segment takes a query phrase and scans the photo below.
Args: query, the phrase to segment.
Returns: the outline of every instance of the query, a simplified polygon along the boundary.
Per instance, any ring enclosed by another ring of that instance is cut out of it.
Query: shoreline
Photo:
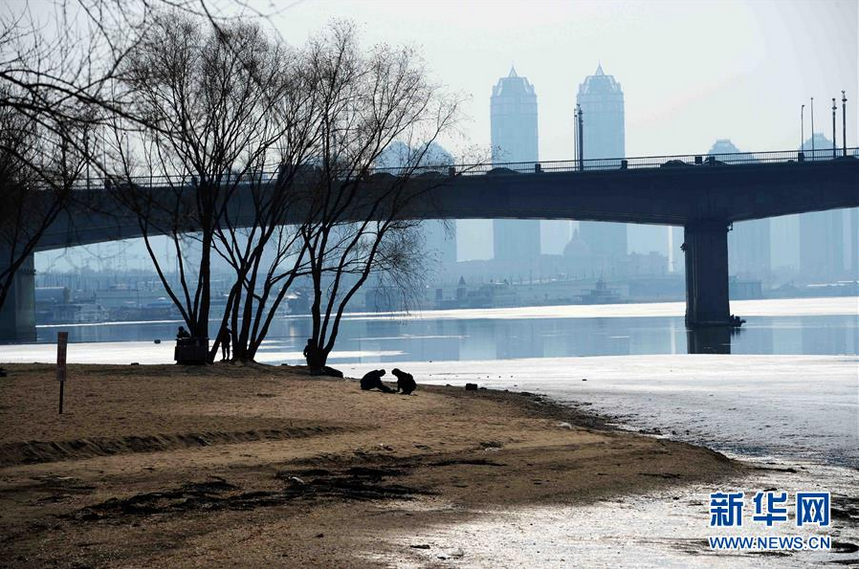
[[[359,391],[356,380],[308,379],[298,367],[226,366],[188,369],[171,366],[70,366],[65,417],[56,416],[56,385],[50,365],[10,365],[10,377],[0,379],[0,490],[2,539],[10,550],[11,566],[59,561],[114,565],[186,566],[231,564],[238,553],[243,563],[327,565],[345,562],[357,567],[385,564],[353,552],[377,549],[390,557],[377,535],[406,527],[419,529],[473,518],[480,511],[504,511],[521,507],[587,504],[609,497],[620,500],[662,488],[741,476],[748,467],[705,448],[612,429],[600,416],[549,401],[546,397],[509,392],[420,385],[413,397]],[[238,539],[244,544],[240,554],[225,545]]]

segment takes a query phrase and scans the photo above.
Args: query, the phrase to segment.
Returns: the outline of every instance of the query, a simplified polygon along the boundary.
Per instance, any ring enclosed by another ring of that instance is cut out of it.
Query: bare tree
[[[147,118],[132,114],[111,88],[120,68],[136,45],[153,14],[167,8],[206,20],[219,29],[238,11],[257,16],[266,16],[239,1],[171,0],[56,0],[40,4],[35,15],[27,2],[13,3],[0,12],[0,134],[0,159],[7,207],[2,212],[3,253],[0,280],[0,307],[4,302],[16,272],[33,252],[42,234],[70,203],[71,187],[84,165],[94,173],[107,173],[103,149],[94,144],[95,132],[107,120],[122,117],[128,125]]]
[[[314,371],[324,367],[336,341],[344,311],[372,274],[387,275],[396,283],[411,284],[420,270],[421,241],[417,229],[419,222],[409,218],[411,209],[444,181],[433,177],[417,178],[427,147],[441,135],[455,127],[458,116],[458,101],[446,95],[431,82],[415,50],[380,45],[362,54],[352,25],[335,22],[327,34],[311,42],[305,56],[319,115],[320,135],[315,152],[319,167],[307,193],[307,221],[299,228],[307,251],[310,278],[313,287],[312,330],[306,353],[308,364]],[[374,165],[384,151],[396,141],[403,141],[411,151],[396,175],[372,175]]]
[[[425,262],[419,223],[404,215],[412,202],[443,181],[433,177],[415,184],[414,173],[426,170],[426,152],[439,133],[454,127],[457,102],[444,97],[427,80],[414,51],[380,47],[367,56],[360,55],[352,26],[336,23],[327,34],[315,39],[281,68],[273,119],[282,138],[266,153],[278,162],[276,176],[248,176],[217,223],[215,249],[235,271],[236,279],[229,293],[221,328],[232,327],[233,360],[250,361],[254,358],[291,284],[306,274],[314,284],[314,324],[325,341],[321,351],[326,359],[334,344],[344,310],[372,274],[406,297],[421,285]],[[395,175],[369,187],[365,182],[379,156],[395,140],[411,140],[418,135],[425,142],[411,146]],[[324,358],[313,366],[324,365]]]
[[[3,190],[3,206],[0,210],[0,296],[0,307],[4,304],[18,271],[34,253],[40,239],[72,199],[72,192],[86,161],[73,142],[85,136],[86,126],[67,120],[53,122],[44,117],[37,121],[13,108],[0,106],[0,186]]]
[[[257,25],[236,21],[217,26],[201,26],[200,20],[176,11],[155,14],[142,37],[121,67],[120,85],[122,99],[130,104],[137,121],[130,127],[116,121],[112,136],[112,147],[123,183],[115,186],[116,195],[135,211],[148,252],[164,287],[187,324],[192,337],[207,339],[212,301],[212,259],[219,238],[222,245],[230,240],[221,230],[228,221],[231,198],[254,194],[270,150],[285,134],[274,110],[282,95],[281,60],[287,56],[282,47],[271,42]],[[157,235],[169,235],[177,263],[178,283],[172,283],[167,277],[163,258],[156,252],[151,239]],[[149,177],[150,182],[142,182],[137,173]],[[229,243],[235,252],[239,242]]]
[[[346,306],[373,274],[402,291],[414,290],[422,272],[420,235],[408,212],[439,180],[414,182],[429,144],[455,125],[459,103],[431,84],[415,50],[378,46],[362,54],[351,24],[337,24],[296,53],[265,36],[257,25],[213,17],[208,5],[166,0],[141,1],[134,11],[113,0],[77,0],[85,21],[92,25],[89,56],[71,47],[42,49],[37,41],[5,58],[0,77],[23,95],[0,100],[0,108],[12,109],[56,138],[62,168],[50,170],[55,187],[70,188],[85,161],[107,176],[111,193],[134,212],[152,261],[164,287],[194,336],[207,339],[212,306],[212,255],[222,258],[235,270],[235,280],[228,292],[220,329],[231,325],[238,359],[253,359],[291,283],[306,273],[313,284],[311,367],[323,366],[333,347]],[[398,139],[413,149],[397,175],[367,183],[379,156]],[[170,280],[164,258],[157,254],[152,238],[168,235],[176,265],[176,280]],[[111,55],[102,69],[92,63],[96,46]],[[38,63],[12,66],[30,56]],[[15,33],[1,37],[23,44]],[[151,9],[176,4],[168,12]],[[275,177],[261,174],[276,168]],[[213,360],[217,341],[208,357]]]
[[[86,87],[73,86],[76,81],[82,83],[87,71],[69,38],[59,37],[47,41],[25,13],[8,10],[0,14],[0,187],[3,191],[3,206],[0,210],[0,308],[5,304],[19,270],[30,262],[42,236],[61,214],[71,199],[73,186],[79,177],[86,160],[85,147],[92,118],[83,100]]]

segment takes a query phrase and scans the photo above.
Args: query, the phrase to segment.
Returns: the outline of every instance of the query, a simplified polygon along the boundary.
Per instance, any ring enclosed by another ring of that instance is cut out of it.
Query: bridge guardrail
[[[463,175],[477,175],[486,174],[494,170],[501,174],[505,170],[518,173],[563,172],[653,168],[695,166],[803,162],[833,160],[832,148],[811,150],[801,153],[797,151],[779,151],[674,155],[662,155],[639,157],[586,159],[582,161],[576,160],[513,162],[478,165],[459,165],[444,168],[454,168]],[[847,148],[848,156],[859,156],[859,148]],[[842,157],[843,150],[838,148],[836,158]],[[395,173],[397,169],[386,169],[391,173]]]
[[[833,159],[833,150],[829,148],[803,151],[780,151],[671,155],[619,158],[601,158],[595,159],[513,162],[482,164],[433,165],[408,168],[376,168],[370,174],[385,173],[396,176],[407,171],[413,176],[430,175],[445,176],[460,175],[464,176],[509,174],[518,173],[587,172],[626,169],[640,169],[726,166],[730,165],[824,161]],[[185,186],[194,183],[194,175],[180,176],[146,176],[130,178],[131,182],[144,187]],[[277,169],[248,173],[239,177],[238,181],[269,182],[277,177]],[[75,185],[75,189],[97,189],[105,184],[103,177],[80,181]],[[859,159],[859,147],[847,148],[847,156]],[[837,148],[835,158],[842,158],[843,150]]]

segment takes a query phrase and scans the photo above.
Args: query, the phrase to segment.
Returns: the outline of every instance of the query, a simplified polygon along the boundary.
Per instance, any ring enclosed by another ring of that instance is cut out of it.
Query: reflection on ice
[[[686,307],[685,302],[666,302],[660,303],[611,304],[599,305],[574,305],[479,309],[433,310],[408,315],[398,314],[399,318],[465,319],[478,318],[507,319],[554,318],[665,317],[673,317],[684,316]],[[764,317],[847,315],[855,315],[859,309],[856,297],[829,297],[825,298],[777,299],[731,301],[731,311],[744,318],[749,316]]]
[[[770,455],[825,462],[859,468],[859,401],[857,397],[857,358],[829,356],[785,356],[656,355],[645,356],[521,359],[498,362],[481,361],[397,363],[399,367],[415,375],[417,382],[460,385],[471,381],[487,387],[544,393],[557,400],[589,408],[612,417],[627,426],[726,451],[752,455]],[[354,365],[344,367],[348,375],[361,375],[372,366]]]
[[[142,365],[169,364],[174,363],[173,356],[174,342],[170,341],[157,344],[150,342],[108,342],[71,344],[68,349],[68,363],[77,364],[128,364],[135,362]],[[52,344],[21,344],[0,346],[0,362],[11,363],[49,363],[56,362],[56,347]],[[377,361],[381,358],[399,357],[403,353],[395,350],[345,350],[336,352],[330,359],[331,363],[343,361]],[[259,363],[275,364],[287,361],[298,363],[304,359],[300,351],[283,351],[276,346],[270,347],[265,342],[256,359]]]
[[[537,307],[485,310],[433,311],[410,315],[351,315],[342,325],[333,357],[337,363],[352,361],[438,361],[516,359],[520,358],[697,353],[770,354],[821,354],[838,355],[859,353],[859,298],[843,298],[732,302],[732,309],[749,320],[735,336],[725,327],[686,332],[681,306],[674,304]],[[172,322],[116,323],[38,327],[39,342],[55,343],[58,330],[68,330],[71,343],[127,341],[130,353],[119,355],[121,362],[143,360],[154,361],[142,353],[138,358],[132,352],[160,338],[165,346],[173,341],[178,323]],[[309,317],[290,317],[274,320],[260,360],[272,363],[300,363],[301,352],[312,329]],[[0,361],[9,361],[7,354],[20,352],[19,346],[0,346]]]
[[[805,465],[796,473],[785,472],[785,465],[759,464],[777,469],[757,472],[746,478],[726,482],[724,486],[681,486],[637,496],[621,496],[591,504],[523,508],[510,511],[477,512],[474,520],[432,527],[417,534],[411,530],[388,537],[398,554],[397,558],[380,560],[401,567],[420,566],[443,559],[446,566],[527,568],[534,567],[748,567],[820,566],[828,563],[859,564],[859,556],[849,545],[859,545],[856,524],[840,520],[830,530],[796,528],[792,521],[769,528],[748,524],[742,528],[714,530],[709,527],[708,494],[720,490],[744,490],[749,494],[764,488],[775,488],[793,495],[799,490],[831,490],[835,506],[848,504],[859,492],[859,486],[849,472],[836,468]],[[763,555],[759,553],[719,552],[710,551],[707,536],[794,536],[829,535],[834,545],[831,552],[799,552]],[[414,543],[427,544],[429,549],[411,548]]]

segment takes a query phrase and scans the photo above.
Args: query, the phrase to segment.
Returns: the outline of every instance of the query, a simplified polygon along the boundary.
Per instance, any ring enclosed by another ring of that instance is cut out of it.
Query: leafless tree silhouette
[[[49,116],[36,120],[12,107],[0,107],[0,187],[3,193],[3,202],[0,208],[0,307],[4,304],[14,282],[16,273],[27,263],[44,233],[71,200],[74,185],[80,177],[87,159],[77,149],[87,135],[86,121],[75,121],[68,117],[54,121]]]
[[[166,291],[179,310],[193,337],[207,339],[212,300],[212,261],[217,247],[238,266],[238,287],[233,288],[230,301],[234,302],[251,266],[239,259],[241,246],[253,243],[254,238],[241,242],[223,228],[230,226],[228,206],[232,198],[259,198],[260,176],[272,151],[286,134],[278,115],[287,84],[282,78],[282,61],[288,58],[283,47],[270,41],[256,24],[237,21],[214,26],[202,25],[199,19],[177,11],[166,11],[152,16],[144,34],[119,67],[118,91],[136,119],[132,125],[115,120],[110,149],[120,170],[112,178],[123,181],[112,188],[121,201],[134,210],[147,248]],[[174,249],[179,281],[174,284],[167,278],[163,260],[152,246],[152,236],[168,235]],[[140,183],[139,176],[149,177],[150,183]]]
[[[101,127],[120,118],[131,124],[142,118],[131,113],[112,88],[120,70],[145,31],[152,16],[168,8],[206,20],[218,27],[240,13],[265,17],[246,3],[236,0],[56,0],[32,6],[27,2],[10,4],[0,12],[0,137],[0,159],[4,185],[2,240],[15,239],[3,244],[0,264],[0,303],[2,307],[15,274],[33,252],[40,237],[75,196],[70,190],[81,175],[85,163],[87,174],[97,175],[106,173],[106,153],[97,143]]]
[[[417,221],[410,218],[409,210],[445,180],[440,176],[419,177],[427,148],[442,134],[454,128],[459,117],[459,102],[431,82],[418,54],[412,49],[380,45],[362,53],[352,24],[333,23],[328,33],[312,41],[305,56],[319,115],[319,140],[314,153],[317,163],[316,176],[307,195],[308,220],[299,228],[307,253],[314,298],[311,306],[312,334],[306,349],[307,364],[314,370],[322,369],[333,349],[345,309],[373,273],[385,277],[407,290],[420,280],[423,249]],[[372,176],[377,159],[397,140],[412,149],[397,172]]]

